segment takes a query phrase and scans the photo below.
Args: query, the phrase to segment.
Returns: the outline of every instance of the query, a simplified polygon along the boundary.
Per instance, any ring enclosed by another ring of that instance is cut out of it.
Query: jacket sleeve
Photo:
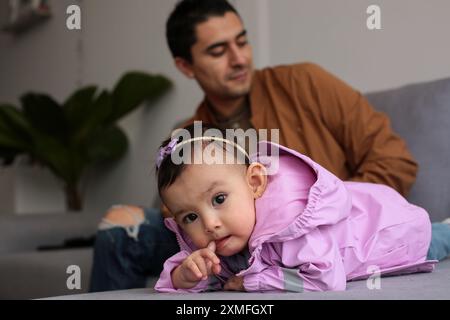
[[[333,239],[331,234],[326,231],[328,227],[324,226],[316,229],[300,238],[282,243],[270,244],[279,248],[274,249],[281,253],[278,263],[265,264],[263,270],[257,273],[248,274],[244,276],[244,286],[247,291],[252,292],[275,291],[300,292],[319,291],[338,291],[345,290],[346,286],[346,275],[338,247]]]
[[[154,287],[156,291],[163,293],[195,293],[205,291],[209,288],[209,279],[200,281],[195,287],[188,289],[175,289],[172,282],[171,275],[172,271],[182,263],[190,254],[189,252],[185,251],[181,251],[169,258],[164,264],[163,270],[160,275],[159,279]]]
[[[384,114],[375,110],[361,93],[355,90],[339,79],[314,64],[307,64],[307,71],[311,84],[311,90],[314,94],[321,113],[322,119],[329,130],[336,138],[346,154],[347,162],[353,174],[349,179],[353,181],[379,183],[392,187],[403,195],[407,195],[416,177],[418,166],[407,148],[406,144],[391,128],[389,118]]]

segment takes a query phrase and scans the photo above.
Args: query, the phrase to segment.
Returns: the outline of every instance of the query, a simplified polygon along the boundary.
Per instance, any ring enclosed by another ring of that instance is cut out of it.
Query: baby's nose
[[[221,226],[222,225],[220,220],[219,218],[215,216],[211,216],[204,220],[205,231],[208,233],[213,233],[218,230]]]

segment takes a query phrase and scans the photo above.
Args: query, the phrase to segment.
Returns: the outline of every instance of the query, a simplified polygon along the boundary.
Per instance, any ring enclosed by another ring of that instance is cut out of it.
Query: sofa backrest
[[[17,253],[35,251],[38,247],[63,245],[65,240],[72,238],[88,238],[95,234],[99,222],[103,213],[101,210],[97,212],[64,213],[56,214],[28,215],[21,216],[13,215],[8,215],[0,216],[0,255],[11,253]]]
[[[393,129],[407,142],[408,147],[419,164],[419,170],[417,179],[408,197],[409,201],[425,208],[429,213],[432,221],[440,221],[450,216],[450,78],[434,81],[409,85],[395,89],[371,93],[366,95],[370,103],[378,110],[387,114],[391,119]]]

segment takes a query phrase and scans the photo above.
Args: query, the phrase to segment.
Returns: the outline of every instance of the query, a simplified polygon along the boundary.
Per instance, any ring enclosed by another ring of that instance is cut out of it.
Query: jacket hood
[[[177,241],[179,246],[181,250],[191,251],[192,252],[199,249],[195,246],[195,245],[191,240],[180,227],[179,227],[174,218],[166,218],[165,217],[164,222],[167,228],[176,234]]]
[[[308,157],[278,144],[267,141],[260,141],[258,145],[258,152],[251,156],[251,160],[261,162],[268,170],[268,185],[263,195],[255,201],[256,213],[256,224],[249,242],[251,252],[262,243],[267,241],[274,242],[284,241],[299,237],[320,225],[332,224],[347,216],[351,208],[350,195],[340,179]],[[326,215],[314,214],[324,208],[323,198],[327,198],[329,205],[338,207],[342,212],[331,211],[331,213]],[[284,199],[295,199],[288,201]]]

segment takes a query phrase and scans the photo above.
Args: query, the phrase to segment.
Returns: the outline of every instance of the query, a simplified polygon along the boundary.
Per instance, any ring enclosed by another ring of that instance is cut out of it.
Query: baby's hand
[[[221,268],[219,259],[215,253],[215,242],[211,241],[206,248],[200,249],[194,252],[185,259],[182,264],[175,269],[172,274],[172,281],[175,288],[182,288],[186,289],[194,287],[199,281],[207,279],[209,275],[220,273]]]

